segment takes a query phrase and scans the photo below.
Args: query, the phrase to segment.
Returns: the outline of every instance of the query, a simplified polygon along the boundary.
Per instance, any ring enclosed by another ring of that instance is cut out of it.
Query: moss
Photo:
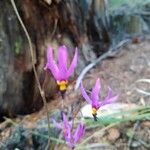
[[[14,50],[16,55],[19,55],[21,52],[22,43],[22,39],[20,38],[18,38],[14,44]]]

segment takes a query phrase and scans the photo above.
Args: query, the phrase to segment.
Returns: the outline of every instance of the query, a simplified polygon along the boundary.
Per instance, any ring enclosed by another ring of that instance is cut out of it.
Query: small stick
[[[127,40],[124,40],[119,43],[114,47],[110,48],[107,52],[102,55],[93,62],[86,66],[83,70],[78,77],[76,82],[75,89],[76,90],[79,88],[81,81],[84,77],[87,72],[100,62],[104,59],[108,58],[106,57],[111,57],[115,55],[115,54],[119,51],[115,49],[118,49],[126,44],[132,40],[128,39],[125,39]]]
[[[46,150],[49,149],[50,141],[50,121],[49,114],[48,110],[47,103],[45,96],[45,94],[40,84],[40,81],[39,81],[35,65],[34,53],[32,45],[31,39],[27,30],[20,16],[15,3],[14,0],[10,0],[16,15],[24,31],[27,38],[29,44],[29,48],[31,56],[31,60],[32,66],[34,73],[35,78],[37,83],[38,88],[43,101],[45,110],[47,115],[48,127],[48,132],[49,138],[48,143],[46,148],[45,148]]]
[[[139,125],[140,121],[138,121],[134,124],[133,131],[134,133],[133,134],[129,139],[128,143],[128,147],[130,147],[134,138],[135,132],[137,129]]]

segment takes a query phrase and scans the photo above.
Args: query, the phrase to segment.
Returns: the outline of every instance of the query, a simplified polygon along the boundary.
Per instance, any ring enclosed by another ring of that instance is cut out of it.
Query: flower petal
[[[78,49],[76,47],[75,52],[75,53],[71,64],[68,70],[67,74],[68,78],[73,72],[77,64],[78,53]]]
[[[81,81],[80,88],[82,95],[86,101],[90,104],[92,104],[92,102],[88,95],[87,94],[83,86],[82,82]]]
[[[71,136],[72,124],[70,123],[69,122],[65,114],[63,112],[63,118],[64,128],[63,126],[64,137],[66,141],[66,142],[70,142],[71,140]]]
[[[64,140],[65,138],[66,142],[71,143],[71,137],[72,139],[71,130],[69,127],[65,132],[64,130]]]
[[[66,80],[67,78],[67,56],[68,58],[67,53],[67,49],[65,45],[61,46],[60,45],[58,52],[58,61],[59,71],[61,72],[59,72],[62,79]]]
[[[101,106],[112,103],[118,99],[119,95],[117,95],[109,99],[105,100],[101,102]]]
[[[80,123],[77,128],[75,132],[73,137],[74,141],[74,145],[75,144],[78,142],[85,132],[85,125],[82,123]]]
[[[99,77],[96,81],[95,85],[92,90],[91,95],[92,96],[90,96],[92,101],[92,105],[97,106],[99,99],[99,92],[101,87],[100,84],[100,80]]]
[[[60,129],[64,128],[62,126],[62,123],[57,123],[55,119],[51,119],[55,127]]]
[[[65,127],[70,128],[71,127],[71,123],[69,123],[69,122],[66,115],[63,113],[63,122]]]
[[[50,69],[54,77],[54,78],[58,80],[59,78],[59,70],[53,58],[53,54],[52,47],[48,46],[47,55],[47,63],[45,67],[43,68],[46,69]]]
[[[117,100],[119,95],[113,96],[112,94],[112,90],[109,86],[108,88],[108,93],[104,100],[100,102],[101,104],[100,103],[101,106],[112,103]]]
[[[108,88],[108,92],[107,95],[105,99],[107,99],[111,98],[113,94],[112,95],[112,90],[109,86]]]

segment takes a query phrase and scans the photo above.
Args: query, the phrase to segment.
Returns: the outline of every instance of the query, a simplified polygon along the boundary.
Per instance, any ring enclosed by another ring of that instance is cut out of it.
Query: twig
[[[4,117],[5,121],[6,122],[7,122],[15,126],[17,125],[17,123],[11,119],[6,117]]]
[[[44,108],[45,108],[47,114],[48,128],[48,132],[49,138],[50,136],[50,119],[49,117],[47,104],[44,91],[43,92],[42,88],[40,84],[40,81],[39,81],[35,65],[35,62],[33,49],[31,39],[27,30],[22,20],[16,7],[16,5],[14,1],[15,0],[10,0],[16,15],[24,31],[27,38],[29,44],[29,48],[31,56],[31,61],[34,73],[38,88],[44,104]],[[50,137],[49,139],[48,144],[46,149],[48,149],[50,143]]]
[[[148,149],[150,149],[150,144],[149,144],[144,141],[140,139],[137,139],[140,143]]]
[[[65,141],[61,139],[58,139],[54,137],[50,137],[44,134],[42,134],[38,132],[31,130],[30,133],[31,133],[38,136],[43,138],[46,139],[50,138],[51,140],[52,141],[57,142],[61,144],[65,144]]]
[[[18,124],[16,122],[9,118],[5,117],[2,117],[6,120],[0,124],[0,131],[2,131],[7,127],[12,126],[10,125],[16,126]]]
[[[133,133],[131,137],[129,138],[128,145],[130,147],[134,138],[135,132],[136,131],[138,126],[139,126],[140,121],[137,121],[134,125],[133,129]]]
[[[57,26],[58,22],[58,19],[55,19],[54,23],[54,27],[51,35],[51,39],[52,39],[56,31]]]
[[[90,149],[94,148],[92,149],[99,148],[105,148],[103,149],[110,147],[111,147],[113,146],[107,143],[91,143],[93,144],[89,144],[85,146],[78,146],[74,149],[77,150],[81,150]]]
[[[149,92],[145,90],[143,90],[139,88],[135,87],[135,90],[140,93],[145,95],[150,96],[150,92]],[[141,82],[145,83],[149,83],[150,85],[150,79],[140,79],[135,82],[136,83]]]
[[[123,46],[129,42],[130,42],[130,39],[125,39],[127,40],[124,40],[119,43],[114,47],[111,48],[105,53],[98,58],[87,66],[86,66],[78,77],[76,82],[75,89],[76,91],[78,89],[82,79],[83,79],[86,73],[96,65],[102,61],[102,60],[108,58],[106,57],[111,57],[115,55],[118,51],[117,49],[118,49]]]

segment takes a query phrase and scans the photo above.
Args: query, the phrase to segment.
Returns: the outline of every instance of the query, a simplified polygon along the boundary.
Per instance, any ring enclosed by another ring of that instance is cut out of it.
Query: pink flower
[[[52,74],[56,80],[59,87],[59,90],[63,92],[66,91],[68,83],[68,79],[70,75],[71,76],[74,71],[75,68],[77,64],[78,51],[76,47],[75,52],[75,53],[72,61],[69,68],[67,66],[67,61],[68,55],[66,46],[62,45],[64,46],[60,46],[58,50],[58,63],[57,65],[55,61],[54,60],[53,55],[53,51],[51,46],[48,46],[47,55],[47,62],[45,67],[43,68],[46,70],[50,70]]]
[[[85,90],[81,81],[81,85],[80,87],[82,95],[86,101],[90,104],[91,104],[92,108],[92,114],[94,118],[94,120],[97,120],[96,114],[97,116],[97,111],[101,106],[112,103],[116,100],[117,100],[118,96],[119,95],[113,96],[112,91],[113,90],[109,87],[108,86],[108,91],[107,95],[103,100],[99,98],[99,94],[101,87],[100,83],[100,79],[98,78],[96,82],[94,88],[93,86],[92,91],[89,97]]]
[[[64,138],[70,148],[71,147],[73,149],[74,149],[76,144],[84,134],[85,132],[85,125],[82,123],[80,123],[73,134],[72,133],[72,123],[69,122],[65,114],[63,112],[63,123],[57,123],[54,119],[52,120],[54,125],[58,128],[63,130],[63,134]]]

